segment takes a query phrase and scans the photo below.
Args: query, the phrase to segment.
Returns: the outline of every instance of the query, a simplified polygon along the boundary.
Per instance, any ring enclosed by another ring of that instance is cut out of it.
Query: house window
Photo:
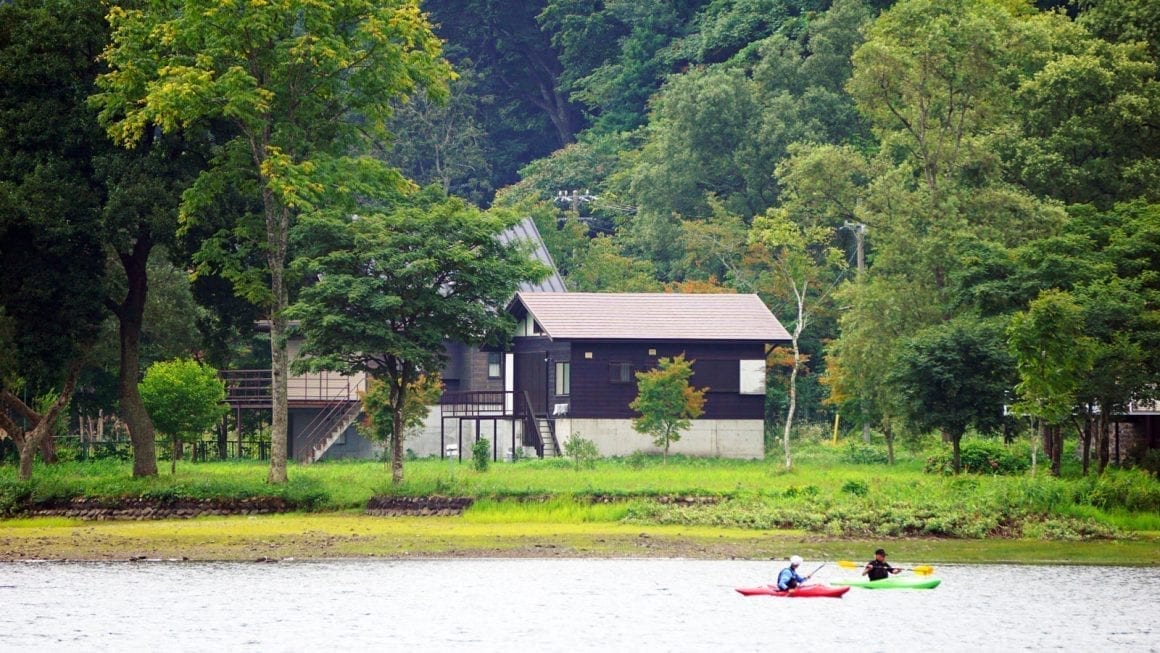
[[[625,384],[635,382],[632,363],[628,362],[611,362],[609,365],[610,374],[609,381],[615,384]]]
[[[570,362],[555,362],[555,395],[560,396],[566,396],[570,395]]]
[[[737,393],[740,389],[740,380],[738,360],[727,360],[697,359],[693,365],[693,376],[689,383],[698,388],[707,387],[709,392],[718,393]]]
[[[487,374],[489,379],[497,379],[501,377],[502,369],[502,352],[487,352]]]

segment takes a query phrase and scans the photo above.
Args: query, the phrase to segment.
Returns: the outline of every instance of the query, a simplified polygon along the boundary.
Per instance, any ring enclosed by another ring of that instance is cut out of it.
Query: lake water
[[[8,563],[0,565],[0,651],[431,651],[837,651],[1160,651],[1160,568],[944,565],[935,570],[944,583],[933,591],[872,591],[853,588],[842,599],[742,597],[733,588],[769,583],[780,567],[776,562],[679,560],[446,559],[434,560],[249,563]],[[823,581],[850,576],[832,565],[816,576]]]

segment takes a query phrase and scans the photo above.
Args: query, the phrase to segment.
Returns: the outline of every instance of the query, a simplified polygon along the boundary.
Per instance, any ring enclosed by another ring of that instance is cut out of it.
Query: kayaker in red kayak
[[[797,572],[797,568],[802,564],[803,560],[799,555],[792,555],[790,558],[790,566],[780,572],[777,581],[777,587],[779,590],[786,591],[792,590],[800,586],[812,576],[812,574],[805,577],[800,576]]]
[[[886,578],[891,574],[899,574],[903,569],[893,567],[886,562],[886,552],[881,547],[875,551],[875,559],[868,562],[862,572],[862,575],[868,575],[871,581],[881,580]]]

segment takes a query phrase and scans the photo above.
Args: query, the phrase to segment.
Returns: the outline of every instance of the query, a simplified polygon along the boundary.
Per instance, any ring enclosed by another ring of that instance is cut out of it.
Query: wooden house
[[[637,415],[629,406],[638,393],[635,373],[657,367],[658,359],[683,354],[694,362],[693,386],[709,388],[704,413],[670,450],[674,453],[743,458],[764,457],[766,354],[771,347],[789,340],[789,334],[756,295],[708,294],[519,292],[507,308],[520,324],[500,369],[504,384],[502,392],[447,394],[444,400],[443,416],[474,421],[474,437],[494,437],[497,448],[510,437],[513,446],[534,446],[540,455],[551,455],[573,433],[595,442],[603,456],[657,451],[649,438],[632,429],[631,420]],[[500,437],[495,420],[511,419],[513,430]],[[462,422],[452,443],[459,452],[463,449]]]

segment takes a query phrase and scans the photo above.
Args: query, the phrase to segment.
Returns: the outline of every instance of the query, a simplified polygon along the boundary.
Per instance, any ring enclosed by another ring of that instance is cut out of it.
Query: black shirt
[[[885,561],[880,561],[876,559],[870,561],[867,565],[869,568],[868,576],[871,581],[879,580],[887,578],[894,569]]]

